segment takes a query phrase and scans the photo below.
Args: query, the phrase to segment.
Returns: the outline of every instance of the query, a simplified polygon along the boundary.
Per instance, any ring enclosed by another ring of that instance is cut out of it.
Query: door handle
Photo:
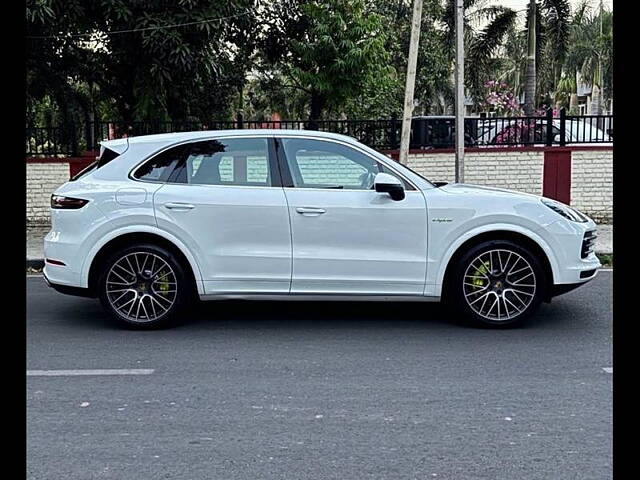
[[[175,210],[190,210],[195,208],[195,206],[191,204],[179,202],[169,202],[164,204],[165,208]]]
[[[323,214],[327,211],[325,210],[320,208],[302,207],[298,207],[300,208],[296,208],[297,213],[304,215],[311,216],[315,216]]]

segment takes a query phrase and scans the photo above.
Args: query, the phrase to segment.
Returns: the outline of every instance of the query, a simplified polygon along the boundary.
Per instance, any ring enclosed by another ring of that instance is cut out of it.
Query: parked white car
[[[545,118],[535,119],[524,119],[487,119],[478,122],[478,135],[475,142],[479,146],[512,145],[520,145],[524,144],[544,146],[546,141],[547,124]],[[582,146],[592,146],[613,145],[613,139],[611,135],[588,121],[580,120],[567,120],[565,126],[565,144],[578,144]],[[559,144],[561,137],[560,120],[554,118],[552,128],[554,145]],[[611,126],[609,121],[606,126]]]
[[[499,189],[460,184],[437,186],[406,167],[346,136],[319,132],[278,130],[240,130],[178,133],[144,136],[103,142],[99,161],[56,190],[51,199],[52,228],[45,239],[45,277],[50,286],[61,292],[100,298],[104,308],[123,324],[151,328],[176,319],[184,307],[199,299],[381,300],[448,301],[477,325],[496,327],[517,325],[541,304],[594,278],[600,264],[594,252],[595,222],[569,206],[542,197]]]

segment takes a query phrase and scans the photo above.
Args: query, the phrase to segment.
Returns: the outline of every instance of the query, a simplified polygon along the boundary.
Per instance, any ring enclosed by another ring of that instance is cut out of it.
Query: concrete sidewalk
[[[43,240],[50,228],[49,226],[31,226],[27,228],[27,265],[37,267],[42,266],[43,260]],[[613,225],[598,225],[598,236],[596,244],[596,252],[600,254],[613,254]]]

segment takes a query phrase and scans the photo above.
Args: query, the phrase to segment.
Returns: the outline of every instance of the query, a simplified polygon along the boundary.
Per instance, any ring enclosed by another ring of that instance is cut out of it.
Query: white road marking
[[[27,370],[27,376],[87,376],[110,375],[148,375],[153,373],[154,369],[84,369],[80,370]]]
[[[613,367],[603,367],[603,370],[607,373],[608,373],[612,374],[613,372]]]

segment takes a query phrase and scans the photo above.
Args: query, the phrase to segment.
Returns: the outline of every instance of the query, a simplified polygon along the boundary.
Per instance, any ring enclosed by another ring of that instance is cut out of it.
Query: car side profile
[[[234,298],[284,300],[376,300],[447,301],[477,326],[502,327],[518,325],[543,302],[594,279],[600,264],[594,252],[596,224],[572,207],[543,197],[501,189],[460,184],[435,185],[403,165],[347,136],[320,132],[284,130],[233,130],[150,135],[102,142],[97,161],[54,192],[51,199],[52,226],[44,241],[45,264],[44,275],[48,285],[63,293],[99,298],[104,308],[123,325],[145,328],[167,325],[194,301]]]

